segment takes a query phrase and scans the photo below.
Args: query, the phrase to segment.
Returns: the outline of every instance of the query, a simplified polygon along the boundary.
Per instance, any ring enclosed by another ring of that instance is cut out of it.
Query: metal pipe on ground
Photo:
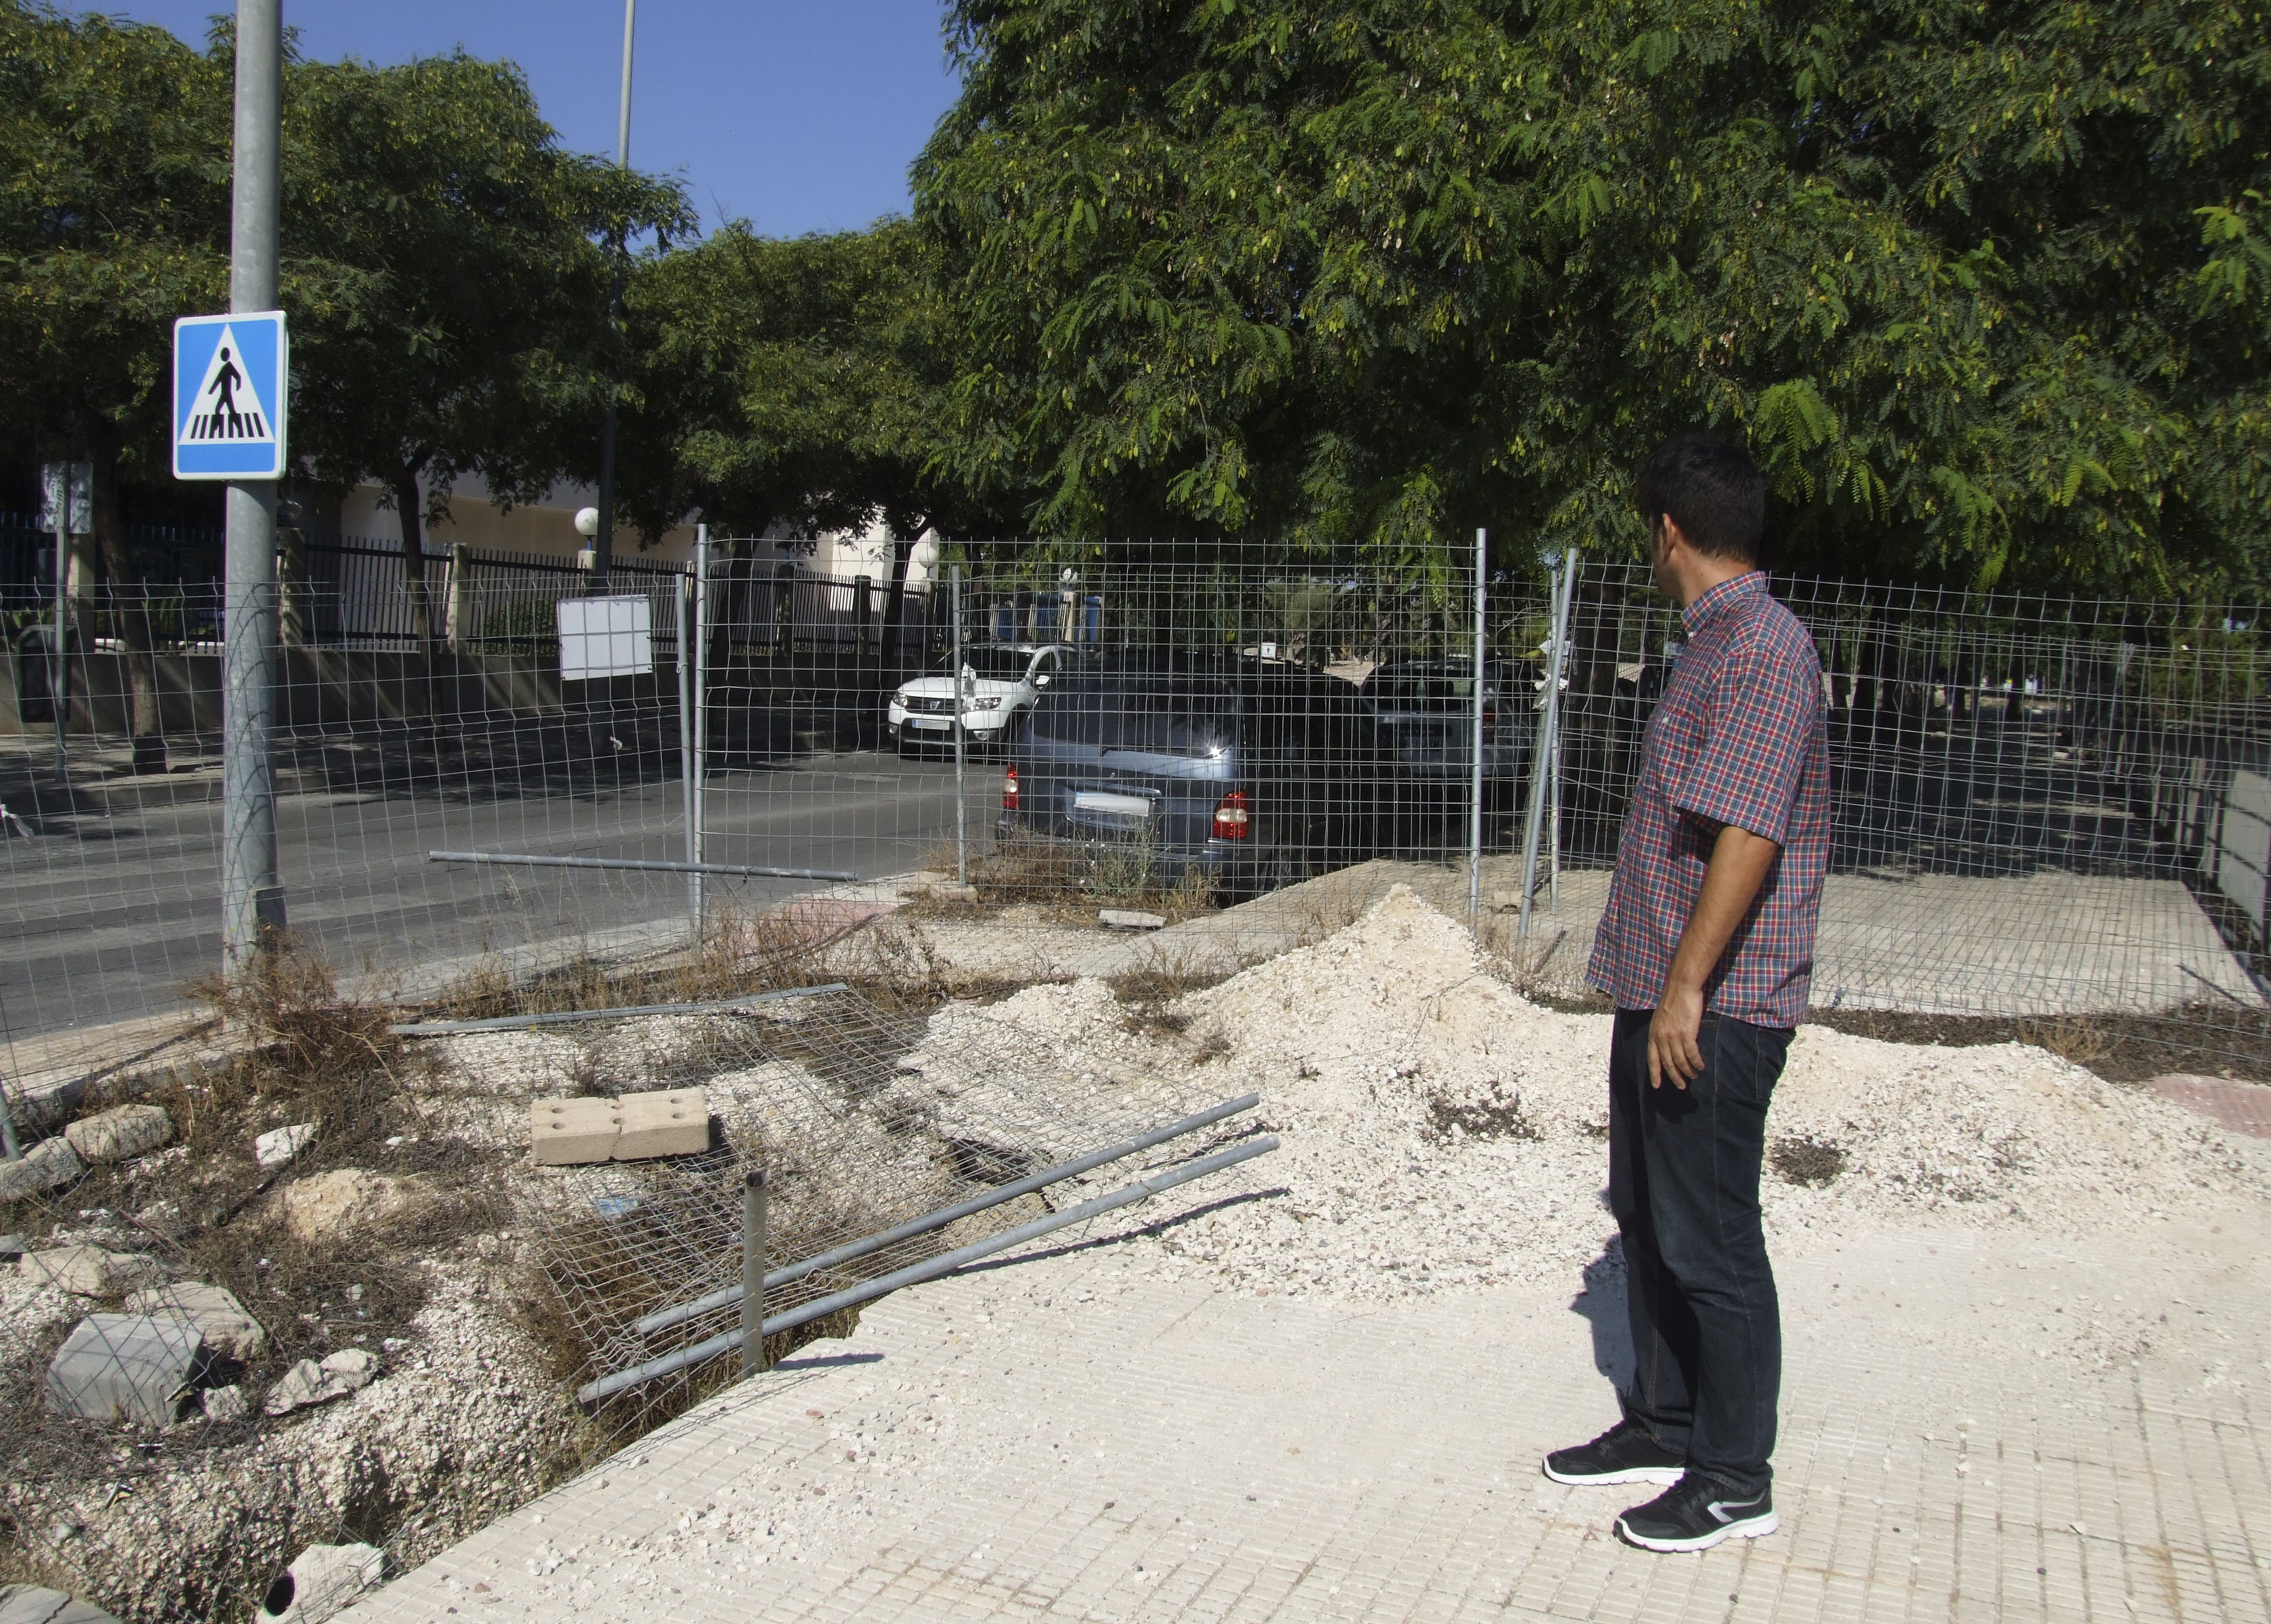
[[[493,865],[722,875],[853,882],[860,878],[855,872],[761,866],[733,865],[661,860],[430,851],[428,855],[430,861]]]
[[[1249,1093],[1156,1129],[1123,1143],[1061,1163],[900,1225],[841,1246],[763,1276],[764,1289],[793,1284],[817,1271],[869,1255],[898,1242],[940,1229],[963,1218],[1249,1110],[1259,1104],[1259,1095]],[[644,1316],[632,1329],[644,1337],[728,1307],[746,1297],[745,1282]]]
[[[1278,1149],[1280,1141],[1273,1134],[1183,1165],[1103,1196],[793,1308],[762,1322],[762,1335],[771,1336],[898,1290],[951,1273],[966,1264],[1061,1229],[1141,1202],[1164,1191]],[[576,1394],[578,1404],[592,1404],[649,1381],[701,1364],[741,1347],[744,1332],[737,1326],[721,1334],[584,1385]]]
[[[837,982],[709,1002],[610,1007],[595,1009],[527,1014],[465,1020],[396,1024],[387,1029],[392,1036],[427,1037],[520,1029],[549,1024],[632,1017],[727,1012],[768,1002],[850,990],[847,983]]]

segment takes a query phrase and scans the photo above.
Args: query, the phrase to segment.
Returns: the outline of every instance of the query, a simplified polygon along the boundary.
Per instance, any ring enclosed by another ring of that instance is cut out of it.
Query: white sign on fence
[[[272,480],[282,477],[286,464],[286,416],[288,402],[288,347],[284,313],[270,311],[180,318],[175,324],[173,390],[174,472],[182,480]]]
[[[562,598],[556,605],[562,682],[648,674],[654,670],[650,601],[644,594],[590,598]]]

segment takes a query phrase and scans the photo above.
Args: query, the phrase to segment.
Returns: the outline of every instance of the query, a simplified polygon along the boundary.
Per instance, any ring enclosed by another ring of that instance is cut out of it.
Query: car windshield
[[[979,679],[1014,682],[1024,679],[1033,655],[1029,652],[998,645],[966,646],[963,652],[963,663]],[[954,673],[954,659],[951,650],[934,665],[933,674],[951,676]]]
[[[1058,678],[1038,709],[1031,726],[1036,736],[1062,742],[1161,754],[1195,755],[1217,750],[1230,741],[1235,730],[1236,700],[1227,686],[1204,677],[1156,672],[1077,673]]]

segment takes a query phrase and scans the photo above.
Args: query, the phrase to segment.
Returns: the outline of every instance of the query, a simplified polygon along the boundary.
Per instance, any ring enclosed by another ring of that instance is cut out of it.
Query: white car
[[[1064,644],[979,643],[967,644],[962,650],[964,695],[963,721],[967,748],[975,749],[1006,743],[1016,739],[1028,712],[1073,651]],[[926,743],[952,747],[954,702],[953,653],[949,651],[925,674],[902,684],[888,703],[887,721],[891,738],[904,755]]]

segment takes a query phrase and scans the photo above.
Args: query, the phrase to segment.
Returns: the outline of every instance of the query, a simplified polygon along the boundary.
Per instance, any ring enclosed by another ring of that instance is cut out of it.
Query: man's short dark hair
[[[1745,448],[1716,435],[1693,433],[1673,438],[1657,449],[1644,467],[1638,484],[1639,503],[1652,536],[1661,516],[1669,516],[1696,551],[1713,557],[1731,558],[1755,564],[1761,561],[1765,521],[1765,480]]]

